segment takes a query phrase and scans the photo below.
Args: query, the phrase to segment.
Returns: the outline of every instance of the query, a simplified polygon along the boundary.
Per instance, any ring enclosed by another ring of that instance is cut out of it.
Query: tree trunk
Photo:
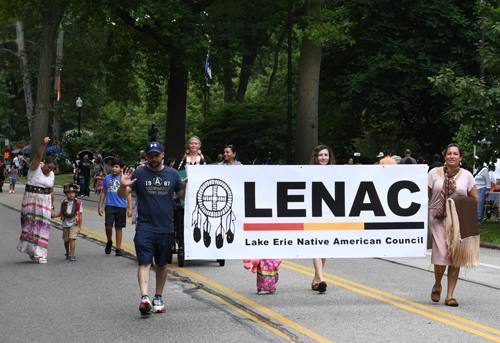
[[[57,100],[59,81],[59,77],[62,72],[63,49],[64,37],[64,30],[61,23],[59,29],[57,41],[56,56],[55,81],[54,84],[55,95],[56,94],[55,101],[53,121],[53,140],[52,145],[56,145],[61,143],[61,139],[62,131],[61,127],[62,115],[62,96],[59,102]]]
[[[166,123],[164,148],[165,158],[175,157],[181,154],[185,149],[185,133],[186,117],[187,95],[187,85],[188,73],[186,69],[182,64],[182,58],[176,59],[173,56],[182,56],[179,54],[172,54],[170,61],[170,72],[168,85],[167,119]]]
[[[298,164],[308,164],[310,159],[312,150],[318,145],[318,105],[319,83],[322,47],[313,43],[304,35],[302,39],[301,51],[298,74],[297,101],[296,130],[296,151],[295,162]],[[320,24],[322,21],[321,8],[324,0],[309,0],[307,4],[307,14],[314,15]]]
[[[38,149],[42,144],[44,138],[48,133],[49,114],[50,104],[51,82],[52,66],[54,51],[54,42],[58,28],[63,16],[64,10],[54,11],[52,9],[42,8],[42,30],[40,50],[40,59],[36,103],[35,110],[34,127],[31,145],[31,158],[34,158]]]
[[[274,62],[273,70],[270,77],[269,81],[268,90],[266,95],[269,96],[273,94],[273,84],[275,80],[278,68],[279,59],[279,52],[281,48],[283,42],[287,34],[288,30],[288,25],[289,24],[285,25],[282,33],[278,40],[278,41],[275,47]]]
[[[27,122],[29,129],[30,135],[31,137],[33,133],[34,117],[34,112],[33,93],[30,80],[30,74],[28,68],[28,59],[26,51],[25,44],[24,30],[22,21],[18,20],[16,23],[16,41],[18,49],[17,54],[20,60],[21,66],[21,71],[23,79],[23,88],[25,97],[26,109]]]

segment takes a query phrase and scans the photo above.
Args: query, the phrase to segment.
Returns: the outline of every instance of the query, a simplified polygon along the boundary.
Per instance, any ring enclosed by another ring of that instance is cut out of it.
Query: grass
[[[500,244],[500,220],[496,220],[494,214],[492,214],[492,218],[483,222],[483,224],[479,226],[481,241],[490,242]],[[55,185],[62,186],[67,183],[73,182],[73,174],[58,174],[55,178]],[[26,177],[19,177],[19,182],[26,183]]]
[[[481,241],[490,242],[500,244],[500,222],[495,219],[494,220],[492,215],[492,219],[486,220],[483,224],[479,226],[479,230],[481,239]]]

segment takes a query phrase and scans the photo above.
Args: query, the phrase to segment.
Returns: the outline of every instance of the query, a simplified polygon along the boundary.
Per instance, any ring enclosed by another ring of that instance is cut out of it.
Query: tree
[[[322,73],[322,91],[326,91],[328,95],[323,97],[328,108],[341,109],[352,123],[352,140],[367,133],[379,149],[387,145],[409,140],[429,156],[442,150],[452,139],[459,126],[458,122],[445,113],[451,99],[439,93],[429,84],[428,77],[435,75],[445,66],[452,68],[460,75],[472,74],[477,71],[477,63],[473,46],[480,34],[475,21],[476,16],[472,2],[465,2],[441,0],[429,3],[406,0],[395,3],[389,0],[353,0],[345,3],[341,11],[341,16],[353,23],[350,33],[356,43],[352,46],[342,45],[333,45],[325,49]],[[337,130],[333,129],[331,140],[337,140]]]
[[[312,41],[308,35],[304,34],[302,38],[301,52],[300,56],[298,76],[297,99],[296,132],[296,149],[295,162],[299,164],[307,164],[310,159],[311,152],[318,142],[318,107],[319,85],[322,46]],[[323,0],[308,0],[306,3],[306,19],[309,15],[314,18],[314,24],[321,25],[323,19],[321,12],[321,8],[323,4]]]
[[[50,104],[50,95],[52,80],[52,66],[54,51],[54,42],[57,30],[62,19],[66,5],[66,1],[54,1],[46,0],[41,2],[35,1],[25,1],[18,3],[8,5],[5,3],[2,4],[3,10],[0,14],[4,21],[9,19],[9,13],[11,18],[17,18],[26,11],[35,9],[40,12],[42,17],[41,28],[40,55],[39,61],[37,90],[34,117],[33,123],[34,127],[32,134],[31,145],[32,147],[31,154],[33,158],[42,143],[44,138],[48,133],[49,114]]]
[[[471,73],[464,75],[453,68],[444,68],[436,75],[428,78],[437,91],[451,98],[451,103],[445,114],[462,124],[460,134],[456,136],[462,141],[481,146],[478,152],[480,159],[485,161],[496,160],[500,155],[500,141],[499,137],[500,129],[500,122],[498,115],[500,108],[498,101],[500,93],[500,57],[499,53],[500,47],[500,34],[498,30],[500,22],[500,7],[497,3],[477,2],[477,12],[482,15],[481,25],[484,32],[484,41],[480,41],[477,47],[477,52],[480,58],[481,67],[484,68],[485,76]],[[480,144],[480,142],[488,142],[488,144]]]

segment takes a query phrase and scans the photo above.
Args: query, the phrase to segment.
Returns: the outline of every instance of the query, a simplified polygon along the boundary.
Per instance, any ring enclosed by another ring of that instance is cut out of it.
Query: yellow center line
[[[403,304],[382,297],[357,288],[352,287],[343,283],[337,282],[334,280],[338,280],[372,292],[377,293],[426,310],[467,324],[490,332],[500,334],[500,330],[495,329],[446,312],[435,309],[382,291],[342,278],[326,273],[323,274],[329,278],[329,281],[339,286],[353,291],[382,301],[402,308],[421,315],[477,335],[495,342],[500,342],[500,338],[486,334],[482,332],[437,316],[425,312]],[[289,261],[282,261],[281,266],[301,273],[307,275],[314,277],[314,269]],[[305,271],[307,270],[312,272]]]
[[[328,339],[310,330],[275,312],[263,306],[258,303],[239,294],[228,288],[200,275],[185,268],[175,267],[180,271],[193,277],[217,289],[263,313],[274,319],[315,340],[318,342],[333,342]]]

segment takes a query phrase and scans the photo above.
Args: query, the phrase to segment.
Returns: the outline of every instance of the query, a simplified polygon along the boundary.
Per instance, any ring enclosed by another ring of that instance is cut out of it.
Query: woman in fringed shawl
[[[21,252],[28,254],[32,261],[37,261],[42,264],[47,263],[47,252],[50,229],[50,219],[53,215],[54,194],[53,192],[55,160],[52,156],[47,157],[43,166],[41,166],[41,161],[46,148],[50,140],[50,137],[45,137],[43,142],[32,161],[28,172],[25,192],[22,200],[21,219],[22,232],[18,244],[17,249]]]
[[[441,281],[447,266],[448,266],[447,278],[448,282],[445,304],[449,306],[458,306],[458,302],[452,297],[458,280],[460,268],[452,266],[452,261],[448,257],[448,250],[446,242],[446,199],[458,196],[467,196],[472,197],[478,200],[478,196],[477,189],[474,178],[470,172],[459,167],[462,159],[462,149],[457,144],[453,143],[446,148],[445,159],[445,166],[432,169],[428,175],[428,191],[432,196],[429,208],[429,224],[432,228],[432,256],[431,261],[434,267],[435,282],[431,294],[431,300],[434,302],[439,302],[442,289]]]
[[[201,143],[200,139],[196,136],[191,136],[188,141],[188,148],[184,154],[179,156],[174,163],[173,168],[179,171],[185,170],[186,165],[207,165],[212,163],[211,159],[207,156],[202,154],[201,149]]]

